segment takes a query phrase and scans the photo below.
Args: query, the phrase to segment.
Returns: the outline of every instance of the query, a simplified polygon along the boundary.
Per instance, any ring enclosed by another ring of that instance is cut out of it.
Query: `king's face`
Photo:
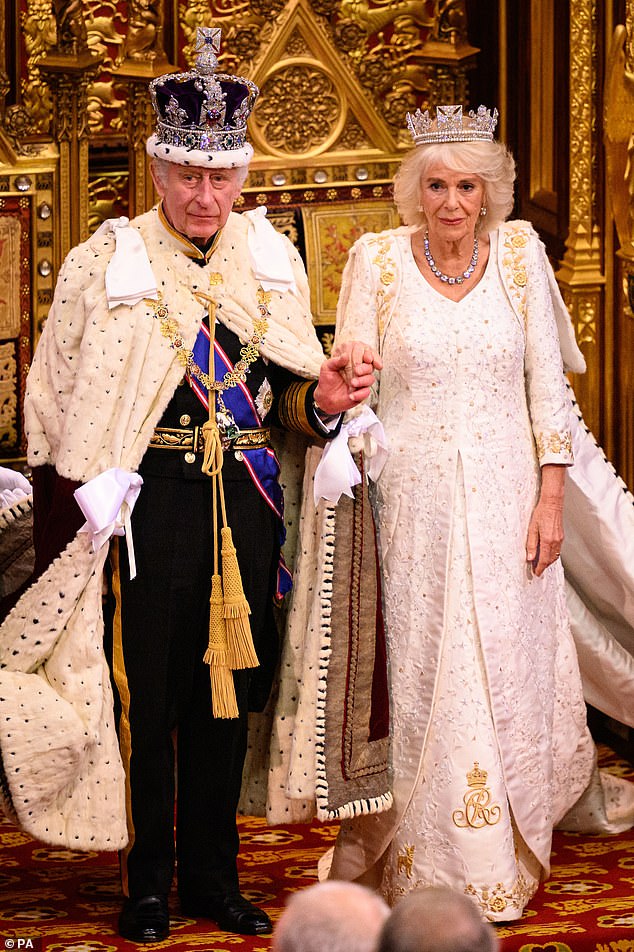
[[[191,240],[200,239],[207,242],[226,222],[233,204],[241,192],[241,180],[237,169],[212,169],[168,163],[166,176],[162,179],[155,177],[156,188],[163,201],[163,210],[174,228]]]

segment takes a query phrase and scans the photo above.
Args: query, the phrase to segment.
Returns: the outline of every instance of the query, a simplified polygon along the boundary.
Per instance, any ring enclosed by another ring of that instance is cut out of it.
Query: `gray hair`
[[[275,928],[272,945],[272,952],[364,952],[374,952],[379,933],[389,914],[389,908],[383,899],[367,887],[351,882],[329,880],[311,886],[291,896]]]
[[[376,952],[495,952],[498,947],[498,938],[491,924],[485,921],[474,901],[462,893],[444,886],[417,889],[398,901],[382,930]]]
[[[182,163],[173,163],[166,159],[158,157],[152,157],[151,164],[157,178],[164,187],[167,181],[168,170],[170,166],[181,164]],[[233,169],[235,173],[238,184],[242,187],[247,177],[249,169],[247,164],[244,166],[238,166]],[[192,171],[202,166],[182,166],[187,168],[191,168]],[[231,171],[227,169],[219,169],[222,171]]]
[[[504,144],[493,141],[435,143],[417,146],[404,159],[394,179],[394,200],[404,224],[421,229],[427,226],[426,216],[420,209],[421,199],[420,194],[422,181],[432,166],[439,165],[455,171],[477,176],[484,181],[486,216],[479,219],[477,227],[478,234],[495,230],[507,218],[513,207],[513,192],[515,177],[515,161]]]

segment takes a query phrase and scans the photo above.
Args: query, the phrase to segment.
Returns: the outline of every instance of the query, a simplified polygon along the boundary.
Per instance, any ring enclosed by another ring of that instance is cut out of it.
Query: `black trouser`
[[[114,669],[124,713],[126,685],[129,692],[129,744],[124,721],[120,727],[120,739],[130,785],[129,804],[131,843],[122,860],[124,887],[131,897],[169,892],[174,869],[174,731],[176,735],[177,817],[176,850],[180,894],[224,895],[238,892],[236,861],[239,845],[236,817],[246,747],[249,671],[234,673],[240,719],[214,719],[212,712],[209,667],[202,662],[208,639],[210,579],[213,567],[211,489],[209,480],[168,479],[145,474],[143,487],[132,516],[137,576],[130,582],[125,541],[120,539],[120,596],[114,622]],[[245,592],[252,612],[250,617],[256,650],[268,654],[278,633],[271,631],[271,588],[279,550],[275,517],[250,481],[225,484],[228,523],[232,529]],[[125,678],[116,672],[118,630],[125,667]]]

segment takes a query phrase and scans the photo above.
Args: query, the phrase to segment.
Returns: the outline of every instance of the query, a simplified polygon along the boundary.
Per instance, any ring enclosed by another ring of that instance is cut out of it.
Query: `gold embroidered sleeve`
[[[571,435],[570,431],[558,432],[552,431],[550,432],[541,432],[536,435],[536,443],[537,453],[540,465],[551,464],[551,463],[569,465],[574,462]]]
[[[280,422],[286,429],[312,436],[319,432],[314,421],[314,416],[308,405],[309,401],[309,395],[314,387],[314,381],[302,381],[293,383],[283,391],[278,400],[278,414]]]

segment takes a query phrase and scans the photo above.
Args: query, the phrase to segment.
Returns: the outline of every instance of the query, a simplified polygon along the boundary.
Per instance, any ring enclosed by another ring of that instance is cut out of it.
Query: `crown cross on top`
[[[221,30],[217,28],[198,27],[196,35],[196,45],[194,51],[197,55],[196,64],[198,71],[205,74],[214,72],[217,69],[218,63],[216,54],[220,53],[221,37]]]
[[[492,140],[498,117],[497,109],[491,111],[481,104],[476,111],[470,110],[468,116],[464,116],[462,105],[451,104],[437,107],[435,120],[431,118],[428,109],[423,112],[419,109],[413,114],[407,113],[407,125],[416,145],[431,143],[462,142],[485,140]]]

